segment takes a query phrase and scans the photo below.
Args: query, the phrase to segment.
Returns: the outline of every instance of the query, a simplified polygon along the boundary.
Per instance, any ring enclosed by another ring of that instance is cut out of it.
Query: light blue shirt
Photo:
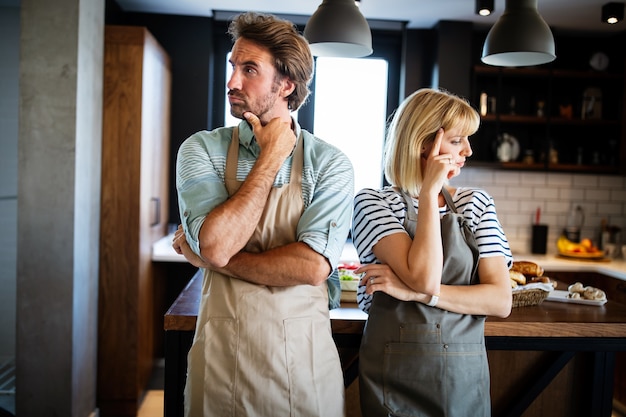
[[[303,134],[304,156],[302,186],[304,212],[298,223],[296,232],[298,241],[303,242],[328,259],[334,270],[338,262],[351,224],[354,186],[354,177],[352,164],[340,150],[305,131],[294,121],[297,135]],[[227,151],[232,137],[233,127],[224,127],[209,131],[199,131],[184,141],[178,151],[176,167],[176,183],[181,221],[189,244],[194,252],[200,254],[198,235],[207,214],[229,197],[224,182]],[[245,120],[239,124],[239,164],[237,172],[237,180],[244,181],[253,166],[261,150],[255,139],[250,126]],[[292,157],[288,157],[276,177],[274,186],[279,187],[289,182]]]

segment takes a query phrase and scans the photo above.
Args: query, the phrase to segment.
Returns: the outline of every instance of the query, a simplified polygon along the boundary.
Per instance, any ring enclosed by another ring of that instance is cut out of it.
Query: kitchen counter
[[[514,259],[532,261],[542,266],[547,273],[560,281],[560,289],[567,288],[568,280],[578,276],[586,285],[594,285],[612,292],[607,303],[600,307],[545,301],[537,306],[515,308],[507,319],[489,318],[484,326],[492,381],[493,416],[502,416],[526,415],[575,416],[593,416],[610,417],[612,408],[614,374],[626,375],[622,361],[626,351],[626,283],[626,261],[621,259],[596,261],[561,258],[553,254],[543,255],[515,254]],[[197,272],[164,317],[166,351],[165,416],[179,415],[182,405],[186,371],[186,355],[193,339],[202,278]],[[367,316],[354,304],[342,302],[341,308],[330,311],[332,333],[341,356],[346,387],[358,376],[358,348]],[[183,256],[175,253],[171,246],[173,234],[161,239],[153,245],[152,260],[156,262],[186,262]],[[358,258],[352,244],[346,244],[342,257],[343,262],[355,262]]]
[[[547,271],[580,272],[593,272],[602,274],[625,281],[626,281],[626,261],[622,259],[616,259],[605,261],[600,261],[569,259],[563,258],[553,254],[542,255],[520,254],[514,254],[514,260],[525,260],[532,261],[540,265]],[[160,239],[153,245],[152,252],[152,260],[159,262],[186,262],[185,258],[174,251],[172,247],[173,233]],[[347,243],[342,254],[342,261],[347,262],[358,262],[358,256],[355,249],[351,243]]]
[[[616,352],[626,352],[626,304],[615,302],[610,299],[603,307],[545,301],[537,306],[515,308],[507,319],[488,318],[485,329],[492,382],[492,399],[494,416],[521,415],[526,409],[531,415],[570,416],[587,416],[610,417],[612,408],[613,380]],[[186,369],[186,355],[192,342],[201,290],[202,274],[198,271],[165,315],[164,324],[166,335],[165,388],[165,416],[179,415],[182,406]],[[330,312],[332,333],[340,353],[349,350],[357,352],[367,315],[358,309],[355,304],[346,304]],[[358,374],[358,356],[352,355],[348,361],[342,359],[347,387]],[[569,265],[572,261],[555,260],[551,266]]]
[[[172,245],[174,234],[172,233],[163,237],[153,244],[152,249],[152,261],[161,262],[187,262],[183,255],[181,255],[175,252]]]

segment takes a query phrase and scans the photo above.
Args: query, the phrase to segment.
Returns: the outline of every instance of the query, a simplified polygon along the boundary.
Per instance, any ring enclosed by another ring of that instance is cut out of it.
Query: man
[[[306,101],[313,72],[313,60],[307,43],[291,23],[268,15],[245,13],[236,17],[228,29],[234,42],[230,61],[234,71],[227,85],[232,115],[244,120],[237,126],[195,133],[180,146],[177,162],[177,185],[182,226],[175,236],[173,247],[196,266],[204,268],[203,292],[194,340],[189,356],[187,384],[185,388],[185,413],[189,416],[340,416],[344,414],[343,381],[339,358],[331,335],[326,281],[337,264],[350,226],[353,190],[353,169],[347,157],[337,149],[301,129],[289,113]]]

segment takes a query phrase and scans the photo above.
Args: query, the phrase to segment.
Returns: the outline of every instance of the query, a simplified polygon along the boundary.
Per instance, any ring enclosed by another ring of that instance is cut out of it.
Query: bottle
[[[581,237],[580,235],[582,227],[584,223],[584,213],[583,209],[580,205],[576,205],[570,212],[568,216],[566,228],[564,229],[564,233],[568,240],[578,243]]]
[[[480,114],[481,116],[485,116],[487,113],[487,105],[488,97],[486,92],[482,92],[480,95]]]
[[[559,163],[559,158],[558,151],[554,146],[552,142],[550,143],[549,152],[549,162],[551,165],[555,165]]]
[[[544,117],[544,112],[545,102],[541,100],[537,102],[537,116],[540,117]]]
[[[577,157],[576,164],[578,165],[582,165],[583,163],[583,149],[582,147],[578,147],[577,152]]]

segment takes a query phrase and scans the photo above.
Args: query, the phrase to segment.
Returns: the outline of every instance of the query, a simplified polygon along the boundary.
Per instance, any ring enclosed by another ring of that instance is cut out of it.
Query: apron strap
[[[411,238],[414,238],[417,220],[417,213],[414,207],[412,198],[403,190],[400,189],[400,192],[404,199],[407,206],[407,212],[406,216],[404,220],[404,227],[407,232]]]
[[[229,196],[231,196],[238,190],[239,186],[237,182],[238,155],[239,145],[238,126],[235,126],[232,133],[230,145],[228,150],[225,171],[225,183]]]
[[[451,196],[445,187],[442,187],[442,188],[441,192],[447,205],[454,213],[458,213],[458,211],[455,205]]]
[[[412,198],[403,190],[399,189],[399,191],[403,197],[407,206],[407,214],[404,221],[404,228],[413,239],[415,231],[417,219],[417,213],[414,207]],[[447,205],[454,213],[458,213],[457,209],[450,194],[445,187],[442,187],[441,194],[442,194]]]

